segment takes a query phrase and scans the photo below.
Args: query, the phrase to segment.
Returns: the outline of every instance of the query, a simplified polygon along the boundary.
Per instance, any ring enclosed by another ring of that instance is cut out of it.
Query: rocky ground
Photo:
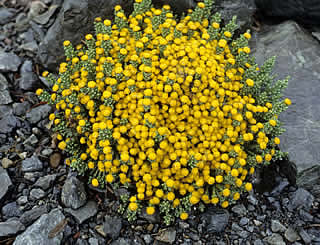
[[[117,193],[100,192],[85,185],[86,179],[69,170],[63,162],[64,156],[56,149],[55,140],[50,137],[50,125],[47,118],[52,109],[48,105],[40,104],[34,92],[37,87],[47,87],[46,83],[40,74],[45,69],[54,70],[61,55],[62,39],[80,40],[91,25],[93,17],[98,15],[107,16],[111,14],[110,6],[120,2],[129,12],[132,1],[40,0],[42,1],[14,0],[1,0],[0,5],[0,206],[0,244],[92,244],[199,244],[320,244],[320,138],[320,111],[318,95],[320,91],[320,62],[319,33],[315,28],[307,30],[292,20],[276,24],[254,19],[256,8],[253,1],[238,0],[234,1],[220,0],[217,6],[226,20],[236,13],[239,17],[238,22],[243,30],[254,26],[252,45],[258,63],[274,54],[278,55],[276,73],[283,79],[288,73],[292,76],[286,94],[294,101],[293,105],[283,117],[287,131],[283,138],[281,147],[289,152],[290,158],[293,162],[285,161],[275,163],[257,174],[255,191],[244,197],[235,205],[226,210],[212,207],[207,207],[203,214],[196,210],[187,221],[178,220],[170,227],[163,226],[158,215],[143,215],[131,225],[117,214],[119,203]],[[174,8],[178,13],[194,5],[195,1],[175,1]],[[158,0],[158,4],[168,1]],[[296,177],[296,167],[299,171]]]

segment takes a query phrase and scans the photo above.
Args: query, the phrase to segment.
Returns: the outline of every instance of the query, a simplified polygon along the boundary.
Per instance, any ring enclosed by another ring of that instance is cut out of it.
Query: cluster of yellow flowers
[[[55,105],[57,110],[51,116],[59,142],[58,147],[70,155],[66,163],[83,174],[89,174],[91,186],[103,188],[109,184],[112,188],[127,187],[132,195],[127,198],[126,216],[131,217],[145,207],[147,213],[152,216],[158,207],[169,223],[174,215],[186,220],[191,207],[201,203],[220,205],[224,208],[240,198],[240,193],[253,189],[248,177],[253,174],[255,165],[269,162],[282,154],[277,147],[280,142],[278,137],[282,131],[277,115],[291,103],[289,99],[281,100],[281,92],[287,81],[279,81],[275,86],[269,73],[275,60],[270,60],[259,69],[250,56],[250,49],[247,45],[251,36],[248,31],[235,40],[232,39],[236,28],[235,19],[224,27],[220,27],[221,18],[218,13],[211,15],[212,0],[201,2],[178,21],[167,4],[160,9],[152,8],[151,0],[136,0],[133,13],[127,18],[120,6],[116,6],[114,23],[107,19],[95,18],[96,35],[85,35],[85,45],[81,44],[74,48],[68,40],[64,42],[66,61],[60,65],[58,80],[46,72],[42,74],[53,84],[51,93],[39,89],[37,93],[41,99]]]

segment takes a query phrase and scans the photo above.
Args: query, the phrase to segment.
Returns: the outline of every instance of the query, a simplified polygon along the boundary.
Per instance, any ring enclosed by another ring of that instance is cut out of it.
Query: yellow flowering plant
[[[58,147],[68,155],[66,163],[80,174],[89,176],[89,185],[100,188],[128,188],[130,196],[122,196],[121,212],[131,221],[144,208],[149,216],[159,210],[166,224],[170,224],[176,216],[186,220],[192,208],[207,205],[218,205],[225,208],[239,199],[241,194],[252,189],[250,178],[257,165],[267,164],[273,159],[280,159],[284,154],[277,146],[280,142],[278,137],[283,131],[278,116],[292,102],[288,99],[282,100],[282,89],[287,86],[288,79],[275,82],[271,72],[275,59],[271,57],[260,68],[251,56],[248,41],[251,37],[249,31],[234,38],[237,27],[235,18],[228,24],[222,27],[220,13],[211,14],[213,0],[206,0],[177,20],[168,5],[156,10],[150,0],[135,0],[133,13],[127,17],[120,6],[116,6],[114,21],[95,18],[95,35],[86,34],[84,43],[73,47],[69,40],[64,42],[66,61],[60,64],[58,80],[47,72],[43,74],[52,85],[50,93],[39,88],[37,92],[41,100],[56,106],[55,112],[49,116],[54,125],[53,129],[59,141]]]

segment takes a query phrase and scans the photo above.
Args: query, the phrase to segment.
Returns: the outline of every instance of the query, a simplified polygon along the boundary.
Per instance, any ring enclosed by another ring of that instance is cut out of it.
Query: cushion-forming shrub
[[[66,61],[60,64],[58,79],[47,72],[43,74],[52,85],[50,93],[38,88],[37,93],[41,99],[55,106],[57,110],[49,116],[54,125],[53,129],[59,142],[58,147],[68,155],[67,164],[81,175],[87,175],[92,186],[100,188],[128,188],[130,195],[121,196],[122,204],[120,210],[130,220],[135,219],[137,213],[146,208],[147,214],[152,215],[158,208],[167,225],[176,217],[186,220],[192,207],[202,208],[206,205],[219,205],[225,208],[240,198],[240,194],[253,188],[249,180],[257,165],[265,164],[284,156],[277,146],[280,142],[279,136],[283,131],[278,116],[292,102],[288,99],[282,100],[282,91],[287,85],[288,79],[276,81],[271,73],[275,58],[270,58],[260,68],[251,56],[247,41],[252,37],[249,32],[233,37],[237,27],[235,18],[228,24],[222,26],[220,13],[211,14],[213,0],[200,1],[195,9],[177,19],[167,4],[160,9],[154,9],[150,0],[135,0],[133,13],[127,17],[120,6],[116,6],[114,21],[95,18],[95,35],[87,34],[83,43],[73,47],[69,40],[64,42]]]

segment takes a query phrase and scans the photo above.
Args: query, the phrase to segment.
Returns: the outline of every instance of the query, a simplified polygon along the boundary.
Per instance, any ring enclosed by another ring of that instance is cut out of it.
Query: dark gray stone
[[[26,60],[21,67],[21,68],[20,72],[21,76],[19,79],[19,88],[23,89],[24,90],[30,90],[36,88],[38,85],[38,81],[39,81],[37,76],[33,71],[33,66],[32,61],[28,60]]]
[[[118,239],[114,241],[109,245],[131,245],[133,244],[131,240],[126,238],[118,238]]]
[[[240,225],[243,226],[247,225],[249,223],[249,219],[246,217],[242,217],[239,222]]]
[[[307,190],[315,197],[319,199],[320,199],[320,165],[316,165],[314,166],[309,168],[302,171],[298,174],[297,183],[298,186]]]
[[[308,33],[293,21],[288,21],[277,25],[264,27],[261,32],[254,35],[251,44],[252,50],[258,64],[262,64],[266,58],[273,56],[277,56],[274,72],[279,75],[278,79],[283,79],[290,75],[288,87],[284,92],[284,96],[289,97],[293,102],[287,111],[281,114],[280,118],[284,125],[286,132],[282,135],[280,146],[281,150],[288,152],[290,160],[296,163],[299,171],[312,166],[316,163],[320,162],[320,128],[320,108],[318,105],[320,89],[320,73],[318,68],[320,64],[320,54],[319,43]]]
[[[268,244],[273,245],[286,245],[286,243],[284,241],[282,236],[276,233],[271,234],[273,235],[264,238],[263,241]]]
[[[314,26],[320,25],[320,17],[319,10],[320,6],[318,0],[307,0],[309,1],[301,0],[288,0],[284,1],[272,0],[255,0],[256,3],[259,10],[263,15],[273,19],[283,20],[284,19],[293,19],[305,25]]]
[[[23,213],[20,218],[20,222],[24,224],[24,225],[28,225],[32,223],[42,215],[46,213],[47,213],[47,207],[44,205],[35,207],[34,208]]]
[[[0,133],[5,134],[11,133],[15,128],[20,126],[21,124],[21,122],[15,116],[10,113],[10,114],[4,117],[0,120]]]
[[[5,219],[8,219],[14,217],[20,217],[22,213],[18,206],[16,202],[10,202],[2,207],[2,214]]]
[[[150,234],[146,234],[142,236],[144,241],[145,241],[146,244],[151,244],[153,240],[152,236]]]
[[[23,143],[25,145],[33,146],[38,143],[38,138],[33,134],[29,136]]]
[[[290,242],[294,242],[298,240],[300,238],[298,234],[293,228],[289,227],[285,232],[284,236],[285,236],[286,239]]]
[[[15,9],[11,9],[3,7],[1,8],[0,9],[0,25],[3,25],[11,21],[14,16],[16,12],[16,10]]]
[[[21,206],[26,204],[28,201],[28,197],[26,196],[20,196],[17,200],[17,204]]]
[[[54,71],[57,67],[57,64],[63,60],[64,53],[62,44],[64,40],[69,40],[76,45],[83,38],[85,34],[93,32],[93,22],[95,17],[102,16],[105,18],[112,18],[114,11],[113,7],[118,4],[125,8],[132,7],[132,1],[118,0],[111,0],[107,1],[101,0],[66,0],[63,4],[58,16],[53,24],[48,31],[44,39],[39,46],[39,51],[37,57],[42,65]]]
[[[47,8],[46,4],[45,4],[41,1],[34,1],[30,3],[29,11],[28,13],[28,17],[29,19],[33,19],[35,17],[40,15],[45,12],[46,8]]]
[[[35,187],[39,187],[43,189],[44,190],[50,189],[49,188],[55,180],[56,179],[56,175],[54,174],[50,175],[49,175],[42,177],[39,178],[34,185]]]
[[[7,105],[0,105],[0,119],[1,119],[12,114],[13,111],[11,106]]]
[[[113,239],[117,239],[119,237],[122,226],[122,222],[120,217],[112,217],[108,215],[106,215],[105,218],[105,220],[103,224],[103,229],[104,233]]]
[[[313,215],[303,209],[299,209],[299,214],[300,218],[304,221],[309,222],[313,221]]]
[[[284,232],[286,229],[286,227],[277,220],[271,220],[271,230],[274,232]]]
[[[33,200],[38,200],[44,197],[46,194],[43,190],[39,188],[34,188],[36,189],[32,189],[30,192],[29,199],[35,201]]]
[[[36,41],[31,41],[33,42],[24,43],[19,46],[19,49],[24,51],[28,51],[34,54],[36,54],[38,50],[38,46]]]
[[[264,244],[260,239],[256,239],[258,240],[255,240],[253,244],[256,245],[264,245]]]
[[[308,211],[311,207],[314,200],[314,198],[309,192],[302,188],[298,188],[294,193],[292,193],[290,200],[290,206],[294,209],[300,208],[304,208]]]
[[[6,170],[1,167],[0,168],[0,201],[5,196],[9,189],[12,185],[11,179],[10,179],[9,175],[8,175]]]
[[[19,57],[13,53],[5,52],[1,50],[0,51],[0,72],[14,72],[18,71],[18,69],[21,63],[21,61]]]
[[[55,237],[51,238],[48,237],[49,233],[60,223],[64,220],[64,216],[62,212],[58,209],[54,209],[48,214],[44,214],[34,223],[25,230],[22,234],[18,236],[13,244],[16,245],[40,245],[38,244],[55,245],[60,244],[63,237],[63,232],[59,232]]]
[[[33,155],[33,156],[22,161],[22,171],[25,172],[29,172],[42,170],[43,166],[43,164],[39,159],[37,156]]]
[[[89,240],[88,241],[90,245],[99,245],[99,240],[96,238],[89,238]]]
[[[33,21],[34,21],[39,24],[44,25],[48,23],[50,19],[59,7],[58,5],[51,5],[45,13],[44,11],[44,13],[33,17]]]
[[[16,235],[19,232],[25,230],[25,228],[23,224],[22,224],[17,220],[9,220],[5,222],[0,222],[0,237],[4,237]]]
[[[18,116],[22,116],[26,114],[26,112],[30,109],[31,105],[28,101],[24,101],[21,103],[15,103],[12,105],[13,109],[13,111],[14,115]]]
[[[65,209],[65,212],[70,213],[75,219],[79,224],[81,224],[88,219],[96,215],[98,209],[97,206],[96,202],[92,201],[89,201],[87,204],[81,207],[76,210],[74,210],[70,208]]]
[[[175,242],[176,238],[176,230],[172,227],[164,230],[161,230],[155,238],[156,240],[166,243],[173,244]]]
[[[3,105],[9,104],[13,101],[12,100],[9,90],[9,85],[5,77],[0,73],[0,104]]]
[[[305,244],[311,244],[312,239],[311,238],[309,234],[303,229],[302,228],[299,232],[300,237],[301,237]]]
[[[236,205],[231,208],[232,212],[240,216],[245,216],[247,214],[247,210],[243,204],[238,204]]]
[[[26,118],[31,124],[35,124],[37,123],[41,120],[48,117],[50,110],[51,112],[51,107],[47,104],[43,105],[41,105],[34,108],[29,112],[27,112],[26,117]]]
[[[237,23],[241,30],[241,31],[245,31],[251,27],[253,23],[253,15],[256,10],[256,6],[255,5],[254,0],[217,0],[215,4],[215,10],[222,14],[222,19],[227,23],[232,20],[233,16],[237,16]]]
[[[87,195],[84,188],[84,184],[81,182],[75,177],[69,177],[65,182],[63,186],[61,196],[61,200],[65,207],[70,207],[73,209],[77,209],[79,208],[85,204],[87,199]]]
[[[206,212],[202,214],[202,218],[206,221],[207,226],[206,227],[207,232],[209,232],[218,233],[223,231],[227,225],[229,220],[230,215],[228,211],[223,209],[213,208],[209,208]]]

